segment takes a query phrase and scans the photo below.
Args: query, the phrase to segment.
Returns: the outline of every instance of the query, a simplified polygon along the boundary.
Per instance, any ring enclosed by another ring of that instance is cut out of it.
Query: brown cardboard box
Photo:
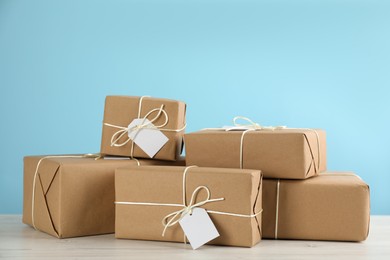
[[[183,173],[186,167],[177,167],[143,166],[141,167],[122,168],[116,170],[115,180],[116,196],[116,216],[115,237],[120,238],[147,240],[172,241],[184,243],[184,234],[179,224],[167,228],[164,237],[162,234],[164,227],[162,220],[168,214],[184,208],[183,206],[151,205],[133,205],[119,204],[126,202],[183,204]],[[256,170],[225,169],[219,168],[202,168],[194,167],[188,169],[186,176],[186,186],[185,190],[187,206],[195,189],[199,186],[205,185],[210,191],[212,199],[219,198],[224,198],[224,200],[205,204],[202,208],[209,210],[247,215],[259,213],[254,217],[242,217],[209,213],[211,219],[219,232],[220,236],[208,243],[211,244],[250,247],[258,243],[261,238],[261,213],[262,207],[261,192],[261,172]],[[206,191],[202,190],[197,197],[196,203],[206,198]]]
[[[354,241],[363,241],[368,237],[370,209],[369,188],[358,176],[350,173],[323,173],[318,176],[305,180],[285,180],[263,179],[263,238],[294,239],[317,240]],[[278,180],[279,182],[279,203],[277,198],[278,190]]]
[[[24,192],[23,223],[33,226],[32,213],[32,197],[34,196],[34,221],[37,229],[59,238],[63,238],[110,233],[114,232],[115,209],[114,202],[115,193],[114,188],[114,173],[116,168],[128,166],[137,165],[136,160],[111,160],[87,158],[44,158],[39,165],[33,194],[33,181],[38,162],[45,156],[26,156],[24,160]],[[183,165],[185,160],[170,162],[154,160],[139,160],[141,165]]]
[[[243,156],[242,161],[244,169],[258,169],[262,171],[264,177],[271,178],[296,179],[304,179],[326,170],[326,149],[325,132],[321,130],[297,129],[272,130],[253,131],[245,133],[242,144],[243,150]],[[190,133],[185,135],[185,141],[187,165],[195,165],[203,167],[211,167],[240,168],[240,153],[241,139],[243,131],[202,130],[197,132]]]
[[[127,127],[134,119],[138,118],[139,109],[141,106],[140,118],[143,118],[147,113],[153,109],[158,108],[162,105],[169,118],[167,124],[161,128],[163,134],[168,137],[169,141],[161,148],[153,158],[163,160],[169,160],[173,161],[179,158],[182,150],[184,130],[186,124],[185,119],[186,106],[183,102],[173,100],[147,97],[143,97],[141,105],[140,104],[141,97],[123,96],[107,96],[105,103],[104,117],[102,134],[101,149],[102,154],[125,156],[131,156],[131,150],[132,142],[131,140],[123,146],[111,146],[111,138],[119,129],[105,124],[110,124],[123,127]],[[139,147],[134,143],[133,157],[140,158],[151,158]],[[163,124],[166,118],[162,113],[153,124],[157,126]],[[117,143],[124,143],[128,138],[127,132]],[[150,120],[158,115],[156,111],[147,117]],[[183,130],[178,132],[170,131],[164,131],[163,129]]]

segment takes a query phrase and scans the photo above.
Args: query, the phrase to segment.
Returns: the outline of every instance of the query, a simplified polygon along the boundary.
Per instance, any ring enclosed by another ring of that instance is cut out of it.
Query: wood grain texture
[[[58,239],[37,231],[21,223],[21,215],[0,215],[0,259],[87,259],[91,258],[98,259],[351,259],[355,260],[362,259],[390,259],[390,216],[372,216],[371,221],[370,234],[367,240],[361,243],[339,242],[268,240],[263,240],[256,246],[252,248],[245,248],[214,246],[205,246],[195,251],[188,245],[178,243],[143,241],[115,239],[113,234],[69,239]]]

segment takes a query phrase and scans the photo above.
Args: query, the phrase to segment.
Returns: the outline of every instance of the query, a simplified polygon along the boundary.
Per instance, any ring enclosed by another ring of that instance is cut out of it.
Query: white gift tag
[[[134,143],[138,145],[150,158],[153,158],[154,156],[169,140],[160,130],[153,128],[155,126],[147,119],[140,119],[136,118],[130,123],[128,127],[129,129],[136,126],[143,124],[148,124],[150,128],[142,128],[138,130],[130,131],[128,133],[129,138],[134,141]]]
[[[211,240],[219,236],[219,234],[217,230],[205,209],[201,208],[194,208],[191,215],[188,214],[182,218],[179,222],[181,226],[193,249],[196,249],[205,244]]]

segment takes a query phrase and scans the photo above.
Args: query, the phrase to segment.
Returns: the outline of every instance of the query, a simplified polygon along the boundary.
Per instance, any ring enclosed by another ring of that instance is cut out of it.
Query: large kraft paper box
[[[195,165],[203,167],[211,167],[240,168],[242,163],[242,169],[258,169],[262,171],[264,177],[269,178],[296,179],[305,179],[318,174],[318,173],[326,170],[326,147],[325,132],[321,130],[299,129],[284,129],[280,130],[269,130],[253,131],[247,132],[243,138],[243,131],[204,130],[191,133],[185,135],[185,144],[187,165]],[[242,159],[240,155],[241,141],[242,139]]]
[[[263,238],[280,239],[323,240],[346,241],[362,241],[367,238],[369,229],[370,199],[369,189],[368,185],[357,176],[351,173],[334,172],[336,173],[325,173],[315,177],[305,180],[285,180],[263,179]]]
[[[87,158],[49,158],[41,159],[47,156],[26,156],[24,160],[24,190],[23,223],[34,226],[39,230],[59,238],[63,238],[110,233],[114,232],[115,209],[114,202],[115,195],[114,186],[114,174],[116,168],[137,165],[136,160],[111,160]],[[184,165],[184,159],[176,162],[170,162],[154,160],[138,160],[141,165],[173,165]],[[39,161],[41,161],[36,175],[34,188],[34,177]],[[32,202],[34,196],[34,208]],[[34,213],[34,225],[32,215]]]
[[[116,196],[116,221],[115,234],[116,238],[180,242],[184,243],[184,234],[179,224],[167,228],[164,237],[162,233],[164,229],[162,221],[166,215],[183,208],[175,206],[144,205],[143,203],[183,204],[183,174],[185,167],[142,166],[142,167],[121,168],[116,170],[115,180]],[[200,206],[207,210],[248,215],[257,215],[252,217],[242,217],[209,213],[210,218],[221,235],[208,243],[211,244],[250,247],[256,244],[261,240],[262,180],[261,172],[256,170],[249,170],[193,167],[187,170],[185,182],[185,190],[187,206],[195,189],[200,186],[206,186],[210,191],[212,199],[224,197],[223,201],[213,202]],[[196,202],[206,199],[206,191],[202,190],[197,197]],[[131,202],[142,203],[142,205],[125,204]]]
[[[144,118],[152,109],[158,109],[162,106],[168,117],[167,124],[159,129],[169,140],[153,157],[154,159],[167,160],[173,161],[178,159],[182,151],[185,123],[186,103],[179,101],[159,98],[143,97],[141,103],[141,97],[129,96],[107,96],[105,102],[104,116],[102,133],[101,148],[101,153],[109,155],[130,156],[138,158],[150,158],[138,145],[132,144],[131,140],[122,146],[118,146],[112,145],[112,137],[116,132],[122,130],[117,127],[127,127],[135,118]],[[163,112],[153,123],[157,127],[165,123],[166,118]],[[122,144],[128,140],[128,134],[126,133],[118,140],[117,144]],[[158,110],[148,115],[147,119],[151,120],[158,115]],[[140,117],[137,116],[140,111]],[[112,125],[118,126],[113,127]]]

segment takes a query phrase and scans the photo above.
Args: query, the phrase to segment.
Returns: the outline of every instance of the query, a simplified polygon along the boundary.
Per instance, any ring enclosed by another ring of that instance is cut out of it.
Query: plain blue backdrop
[[[390,104],[390,1],[356,0],[311,1],[297,0],[235,0],[200,0],[196,1],[168,0],[86,0],[42,1],[0,0],[0,84],[1,90],[0,113],[1,117],[0,138],[0,213],[22,213],[23,166],[22,159],[24,155],[99,152],[104,99],[108,94],[147,95],[183,100],[188,104],[188,131],[230,124],[235,115],[247,116],[264,125],[286,125],[290,127],[324,128],[327,132],[328,152],[328,169],[356,171],[371,187],[372,214],[390,214]]]

